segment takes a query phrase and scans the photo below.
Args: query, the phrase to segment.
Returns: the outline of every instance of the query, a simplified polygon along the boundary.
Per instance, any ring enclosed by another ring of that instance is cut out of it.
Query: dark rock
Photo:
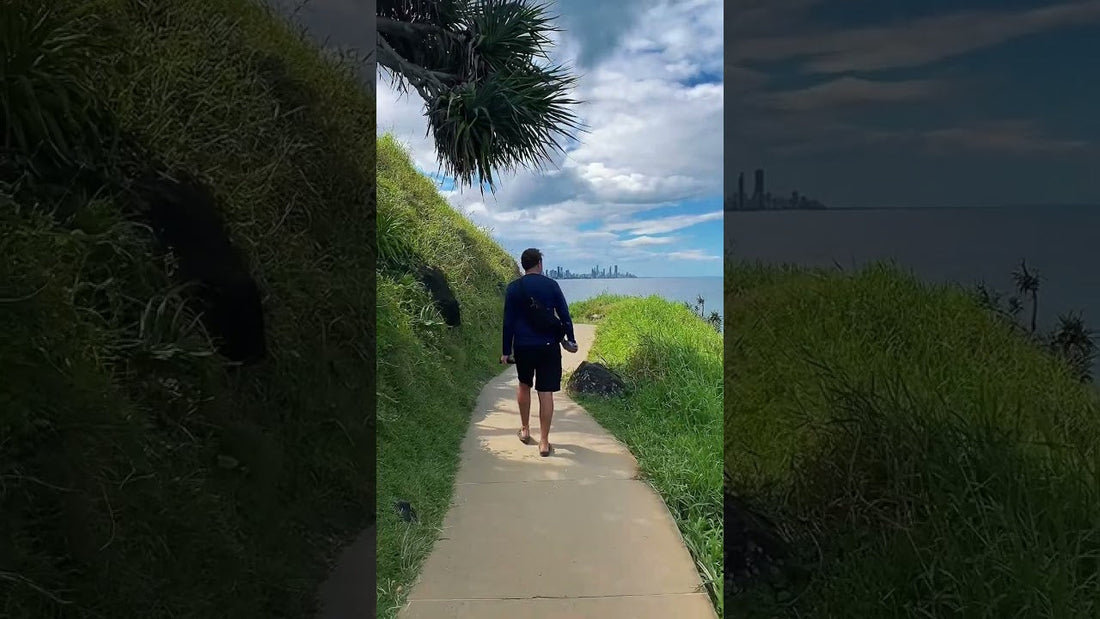
[[[183,280],[196,282],[198,286],[195,297],[204,325],[217,344],[219,352],[230,360],[245,362],[255,361],[266,355],[265,325],[260,291],[250,272],[242,255],[231,242],[210,189],[196,180],[184,177],[177,179],[162,175],[149,175],[134,183],[134,190],[145,204],[147,220],[160,241],[172,250],[179,262],[180,273]]]
[[[625,391],[625,383],[618,375],[602,364],[583,361],[570,377],[568,385],[569,389],[574,392],[606,396],[619,395]]]
[[[418,519],[416,512],[408,501],[399,500],[394,503],[395,510],[401,519],[406,522],[416,522]]]
[[[446,324],[453,327],[460,325],[460,306],[441,269],[436,267],[424,266],[418,272],[419,280],[430,293]]]
[[[729,602],[743,591],[758,584],[767,585],[778,599],[787,598],[803,575],[790,546],[783,539],[774,523],[751,508],[748,503],[734,494],[727,488],[724,493],[724,592]]]

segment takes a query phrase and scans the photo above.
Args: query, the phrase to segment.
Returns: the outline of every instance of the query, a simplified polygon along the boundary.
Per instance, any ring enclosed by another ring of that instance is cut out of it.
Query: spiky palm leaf
[[[464,186],[483,183],[495,189],[497,173],[523,167],[542,167],[565,149],[565,144],[583,129],[572,108],[579,102],[570,95],[577,80],[566,67],[551,63],[548,52],[556,26],[547,6],[522,0],[382,0],[378,7],[379,67],[389,72],[398,90],[415,89],[425,102],[425,113],[429,122],[428,133],[433,136],[441,170]]]
[[[1081,316],[1075,312],[1059,316],[1059,324],[1052,334],[1050,344],[1053,351],[1064,358],[1083,381],[1087,382],[1091,380],[1091,369],[1096,356],[1096,344],[1093,332],[1086,326]]]
[[[1037,295],[1040,285],[1040,279],[1038,273],[1032,272],[1027,268],[1026,261],[1021,261],[1020,267],[1013,274],[1013,278],[1020,294],[1030,296],[1032,313],[1031,311],[1030,332],[1035,333],[1037,325]]]
[[[1025,261],[1021,261],[1020,267],[1013,272],[1012,276],[1018,291],[1022,294],[1030,294],[1038,290],[1040,283],[1039,274],[1029,270]]]
[[[1023,305],[1018,296],[1012,296],[1007,300],[1008,307],[1007,311],[1009,315],[1014,317],[1018,315],[1021,310],[1022,312]]]
[[[723,324],[723,318],[719,313],[715,311],[711,311],[709,317],[708,315],[707,322],[712,326],[720,333],[722,332]]]

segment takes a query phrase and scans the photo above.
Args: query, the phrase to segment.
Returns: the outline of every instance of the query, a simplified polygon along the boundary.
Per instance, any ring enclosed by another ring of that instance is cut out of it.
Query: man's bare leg
[[[554,409],[553,392],[542,392],[538,392],[539,406],[540,430],[540,436],[539,449],[541,453],[549,450],[549,435]]]
[[[517,402],[519,407],[521,422],[521,435],[524,437],[530,437],[530,431],[529,426],[531,402],[531,387],[523,383],[519,383],[517,391]]]

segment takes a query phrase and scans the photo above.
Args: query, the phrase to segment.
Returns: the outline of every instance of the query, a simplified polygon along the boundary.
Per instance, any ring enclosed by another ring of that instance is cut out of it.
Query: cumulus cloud
[[[838,123],[824,125],[799,137],[792,133],[789,140],[778,140],[768,149],[771,153],[790,156],[823,156],[840,151],[878,147],[937,156],[955,156],[966,153],[983,155],[986,159],[1035,155],[1055,155],[1076,153],[1091,148],[1089,140],[1055,136],[1031,119],[1008,120],[978,121],[971,125],[955,125],[931,129],[905,129],[891,130],[871,128],[859,125]]]
[[[946,62],[981,51],[985,64],[1002,52],[1001,46],[1024,37],[1100,24],[1100,0],[1055,0],[1040,7],[971,8],[975,3],[962,2],[941,8],[923,7],[921,17],[875,22],[866,20],[869,12],[850,7],[851,19],[834,10],[829,21],[819,17],[819,9],[843,9],[843,0],[743,0],[727,7],[726,110],[727,117],[725,162],[727,178],[755,168],[767,168],[770,188],[780,193],[796,189],[831,205],[892,203],[903,189],[895,179],[922,179],[946,168],[971,171],[969,176],[960,172],[961,185],[938,187],[944,201],[957,201],[960,195],[980,195],[981,200],[1013,201],[1018,190],[991,172],[1000,166],[1033,164],[1050,168],[1096,155],[1096,133],[1087,122],[1073,122],[1056,97],[1070,97],[1071,87],[1058,91],[1046,107],[1039,100],[1020,98],[1011,90],[1023,83],[1034,84],[1035,76],[1008,74],[1006,66],[979,75],[969,63]]]
[[[615,51],[622,37],[628,33],[636,24],[640,15],[655,5],[657,0],[633,0],[629,2],[603,2],[588,0],[557,0],[554,11],[563,23],[563,28],[569,31],[574,38],[585,43],[576,53],[576,62],[580,68],[589,68]]]
[[[376,93],[376,107],[377,129],[380,134],[392,134],[409,152],[415,165],[422,170],[433,171],[438,169],[438,160],[432,138],[426,134],[427,124],[423,114],[423,100],[413,91],[403,94],[395,91],[387,79],[380,74],[377,78]]]
[[[969,11],[927,17],[893,25],[802,33],[786,36],[747,38],[733,43],[729,52],[736,61],[772,61],[788,59],[804,59],[806,70],[819,73],[838,73],[916,67],[1003,43],[1009,40],[1074,24],[1100,21],[1100,0],[1084,0],[1025,10]]]
[[[922,137],[926,145],[934,152],[956,152],[960,149],[973,152],[984,152],[1002,155],[1022,155],[1075,152],[1089,147],[1089,142],[1084,140],[1060,138],[1051,136],[1033,122],[1026,120],[1011,120],[1007,121],[987,122],[975,126],[940,129],[925,132]]]
[[[638,247],[649,246],[666,245],[678,240],[674,237],[640,236],[623,240],[617,241],[617,244],[623,247]]]
[[[668,253],[668,257],[678,260],[701,261],[718,261],[721,257],[717,255],[705,254],[702,250],[693,249]]]
[[[713,221],[719,221],[723,219],[723,211],[715,211],[694,215],[676,215],[637,221],[610,224],[606,228],[611,231],[622,231],[637,235],[651,235],[668,233]]]
[[[743,40],[777,33],[788,33],[793,25],[802,25],[809,11],[813,6],[822,4],[825,0],[741,0],[726,7],[726,28],[732,41]],[[727,52],[727,58],[733,58],[733,54]]]
[[[933,80],[875,81],[847,76],[798,90],[763,93],[755,95],[752,99],[756,104],[777,109],[796,111],[805,111],[873,103],[886,103],[903,102],[926,99],[941,93],[947,88],[941,81]]]

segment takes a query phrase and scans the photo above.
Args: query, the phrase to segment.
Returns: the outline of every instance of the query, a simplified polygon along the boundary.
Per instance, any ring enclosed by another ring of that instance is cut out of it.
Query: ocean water
[[[1071,311],[1080,312],[1089,328],[1100,330],[1100,207],[1024,207],[1016,208],[895,209],[725,213],[725,249],[727,256],[769,263],[788,263],[806,266],[850,268],[878,260],[892,260],[926,281],[959,283],[969,286],[982,282],[1007,296],[1015,293],[1011,274],[1023,259],[1040,274],[1039,320],[1046,328],[1056,323],[1058,315]]]
[[[644,296],[657,295],[670,300],[680,302],[684,301],[696,304],[698,295],[705,299],[704,311],[708,314],[712,311],[723,312],[723,277],[643,278],[618,279],[581,279],[557,280],[567,301],[571,303],[588,299],[604,293],[634,296]]]

